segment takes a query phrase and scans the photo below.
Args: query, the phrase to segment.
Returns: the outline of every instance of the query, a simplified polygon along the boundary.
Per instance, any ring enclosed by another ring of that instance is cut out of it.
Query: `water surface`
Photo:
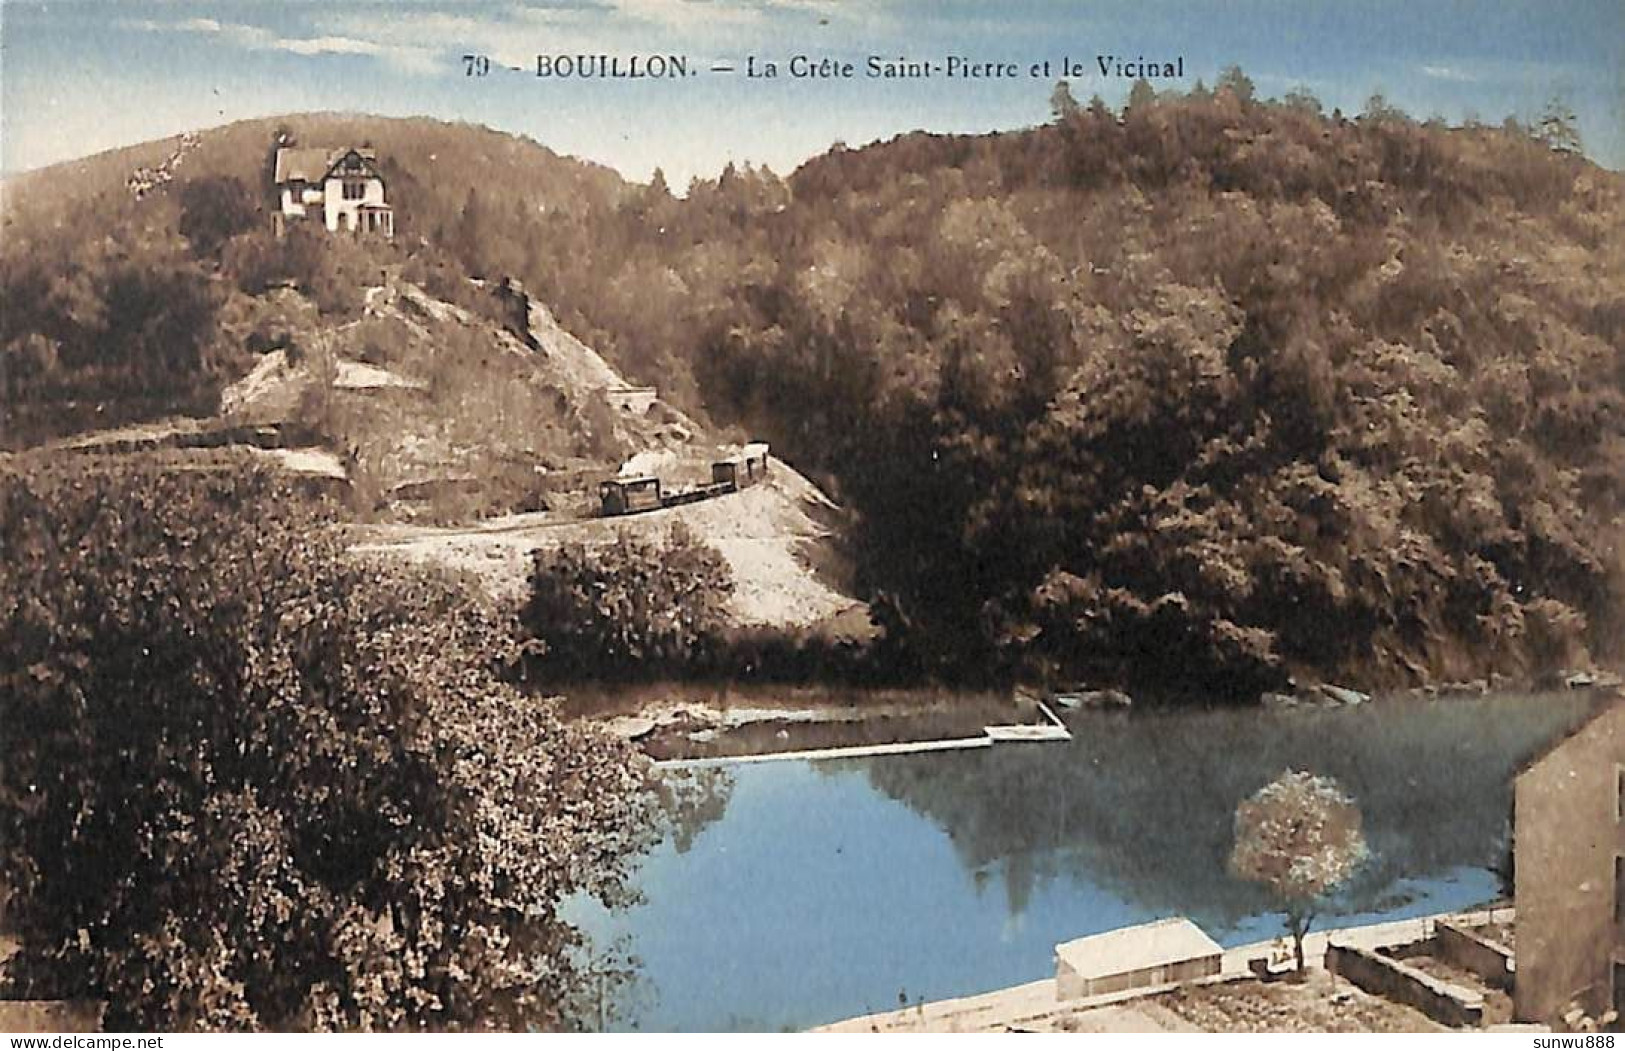
[[[1068,744],[1009,744],[982,750],[819,762],[773,762],[686,775],[674,832],[644,861],[638,880],[644,903],[616,913],[578,906],[571,911],[600,944],[620,943],[638,959],[637,980],[615,998],[616,1026],[657,1030],[794,1030],[908,1003],[970,994],[1050,976],[1056,942],[1170,915],[1187,915],[1226,946],[1278,936],[1281,922],[1262,893],[1226,873],[1235,805],[1290,766],[1336,777],[1360,804],[1373,859],[1321,925],[1375,922],[1474,905],[1500,896],[1494,868],[1505,851],[1512,773],[1531,753],[1584,718],[1590,702],[1572,695],[1383,703],[1333,711],[1222,711],[1140,715],[1078,714],[1069,719],[1076,739]]]

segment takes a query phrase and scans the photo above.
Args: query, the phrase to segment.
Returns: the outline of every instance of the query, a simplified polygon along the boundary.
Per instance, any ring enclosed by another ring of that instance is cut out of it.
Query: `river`
[[[982,750],[815,762],[787,761],[672,774],[680,797],[669,836],[642,862],[637,881],[643,902],[614,912],[576,902],[566,911],[601,946],[615,946],[635,958],[634,979],[606,1000],[612,1028],[679,1031],[797,1029],[907,1003],[972,994],[1050,976],[1056,942],[1170,915],[1187,915],[1225,946],[1273,937],[1282,929],[1266,898],[1226,872],[1235,805],[1289,766],[1335,777],[1361,806],[1372,860],[1318,925],[1349,925],[1464,907],[1499,897],[1495,867],[1506,845],[1511,775],[1533,752],[1583,719],[1592,702],[1573,694],[1382,702],[1350,709],[1189,711],[1161,714],[1076,713],[1068,719],[1075,739],[1065,744],[1003,744]]]

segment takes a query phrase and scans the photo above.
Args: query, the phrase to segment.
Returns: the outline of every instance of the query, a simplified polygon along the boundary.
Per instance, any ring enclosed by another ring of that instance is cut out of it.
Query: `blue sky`
[[[1419,117],[1533,117],[1556,94],[1573,106],[1590,155],[1611,168],[1625,167],[1625,0],[1334,0],[1234,0],[1223,2],[1017,0],[996,4],[951,0],[557,0],[537,3],[355,2],[0,0],[0,171],[17,171],[230,120],[294,111],[336,109],[470,121],[531,136],[555,149],[610,165],[638,180],[660,165],[676,188],[732,162],[766,163],[782,173],[839,140],[853,146],[909,130],[980,131],[1028,126],[1046,119],[1052,80],[1025,75],[1032,63],[1068,57],[1092,64],[1097,54],[1184,60],[1184,87],[1238,63],[1268,96],[1302,87],[1353,114],[1374,91]],[[707,71],[712,61],[787,61],[794,53],[862,60],[869,55],[940,61],[950,55],[1021,64],[1022,76],[1008,81],[757,81]],[[701,72],[682,81],[558,81],[533,76],[537,53],[682,54]],[[1092,75],[1073,79],[1074,93],[1121,102],[1131,82]],[[460,56],[469,51],[526,69],[467,79]]]

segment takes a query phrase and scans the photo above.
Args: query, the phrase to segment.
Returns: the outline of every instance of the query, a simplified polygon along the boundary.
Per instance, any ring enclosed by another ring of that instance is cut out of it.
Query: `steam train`
[[[728,493],[736,492],[756,484],[767,477],[769,460],[768,445],[756,443],[746,447],[742,454],[712,463],[710,483],[686,489],[664,492],[659,477],[652,475],[614,478],[600,483],[599,496],[604,517],[621,516],[693,503]]]

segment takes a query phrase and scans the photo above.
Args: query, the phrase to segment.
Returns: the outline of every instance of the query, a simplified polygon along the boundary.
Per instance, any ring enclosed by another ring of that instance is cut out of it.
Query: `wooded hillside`
[[[0,446],[20,444],[84,426],[105,426],[171,411],[212,412],[220,385],[247,373],[264,341],[250,348],[231,321],[256,310],[249,301],[281,283],[302,287],[331,317],[358,317],[361,291],[388,265],[454,299],[470,296],[468,258],[492,273],[534,272],[550,254],[537,229],[613,208],[625,184],[607,168],[561,157],[534,142],[471,125],[332,114],[307,114],[251,121],[97,155],[7,180],[0,243],[0,285],[7,307],[0,319],[0,393],[23,411],[0,427]],[[277,143],[374,147],[398,217],[394,244],[322,237],[274,239],[272,164]]]
[[[1308,95],[1263,102],[1238,72],[1215,90],[1163,96],[1138,88],[1122,114],[1057,90],[1052,123],[987,137],[913,134],[861,150],[833,149],[790,176],[733,167],[675,197],[660,178],[643,187],[486,130],[428,123],[293,117],[205,132],[184,177],[261,178],[279,122],[311,145],[345,137],[378,149],[400,217],[391,259],[450,290],[466,275],[516,274],[627,375],[720,422],[738,422],[828,484],[859,515],[853,553],[897,659],[960,676],[1018,670],[1213,697],[1251,697],[1300,671],[1371,685],[1574,666],[1620,656],[1625,463],[1625,250],[1620,179],[1530,128],[1419,124],[1376,98],[1360,116],[1326,115]],[[103,367],[176,391],[168,377],[210,372],[213,327],[220,276],[242,291],[292,266],[249,230],[229,230],[214,259],[180,232],[182,186],[137,203],[110,174],[157,145],[92,159],[85,172],[10,188],[3,270],[9,309],[0,333],[14,398],[96,389]],[[313,263],[355,276],[381,260],[326,243]]]
[[[638,252],[593,260],[595,301],[564,302],[606,328],[621,351],[678,346],[712,415],[746,422],[799,464],[822,473],[862,522],[853,541],[879,616],[920,664],[968,674],[1018,668],[1175,694],[1248,698],[1298,672],[1375,685],[1551,670],[1616,655],[1622,634],[1621,488],[1625,475],[1625,265],[1620,180],[1531,129],[1417,123],[1376,98],[1358,118],[1325,114],[1307,95],[1264,103],[1236,73],[1218,91],[1159,97],[1139,89],[1122,115],[1057,92],[1055,121],[1027,132],[973,137],[914,134],[861,150],[834,149],[781,182],[760,173],[730,171],[675,203],[656,188],[627,198],[618,221],[646,226]]]

